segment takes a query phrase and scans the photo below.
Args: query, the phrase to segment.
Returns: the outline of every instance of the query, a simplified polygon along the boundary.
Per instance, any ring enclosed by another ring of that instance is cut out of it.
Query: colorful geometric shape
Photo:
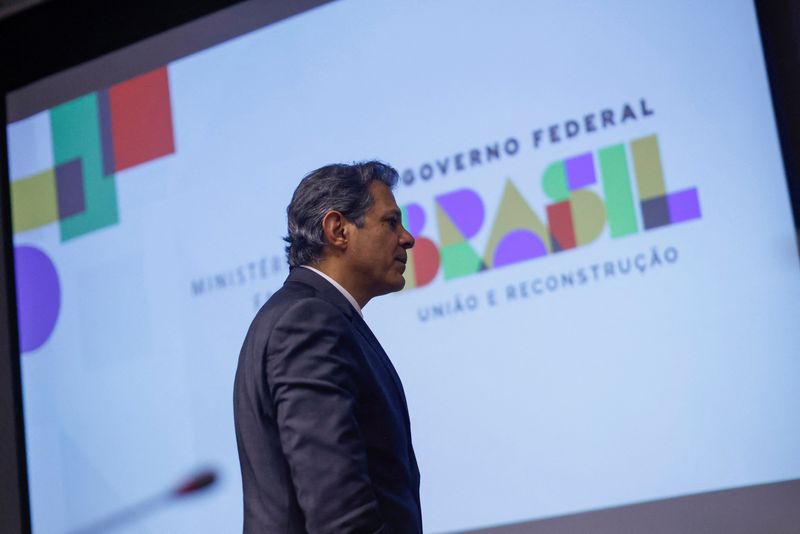
[[[438,204],[446,214],[464,239],[468,239],[473,237],[479,232],[484,220],[484,207],[482,201],[475,191],[465,188],[442,195],[437,196],[436,200]]]
[[[412,289],[412,288],[416,287],[416,279],[415,274],[414,263],[413,250],[407,250],[407,262],[406,267],[403,273],[404,283],[404,290]]]
[[[567,250],[576,247],[576,241],[572,218],[571,206],[569,201],[566,201],[547,205],[547,211],[552,250],[557,251]]]
[[[525,229],[517,229],[509,233],[503,237],[496,247],[492,264],[495,268],[532,259],[542,256],[547,255],[548,252],[545,244],[537,234]]]
[[[404,226],[412,236],[417,237],[421,232],[424,226],[426,219],[424,210],[417,204],[412,203],[404,206],[401,210],[402,217]]]
[[[671,224],[671,222],[667,197],[661,195],[660,197],[652,198],[641,202],[641,208],[643,219],[643,223],[645,230],[647,230]]]
[[[175,152],[167,66],[166,66],[114,85],[108,90],[115,170],[119,171]]]
[[[567,179],[567,184],[570,191],[574,191],[592,184],[596,183],[596,176],[592,154],[589,152],[565,160],[565,167]]]
[[[445,279],[450,280],[478,272],[486,268],[480,257],[474,250],[466,240],[462,242],[444,246],[442,246],[440,251],[444,274]]]
[[[672,224],[694,219],[701,218],[701,213],[698,195],[696,187],[676,192],[668,195],[667,200],[669,215]]]
[[[642,201],[659,197],[663,197],[666,193],[664,178],[657,137],[653,135],[631,141],[631,149],[633,157],[639,198]]]
[[[55,168],[57,194],[58,196],[58,211],[60,219],[81,213],[86,210],[83,182],[82,164],[80,159],[75,159],[60,165]]]
[[[98,110],[100,133],[101,151],[103,166],[103,172],[105,176],[110,176],[114,175],[116,168],[113,143],[113,134],[111,122],[111,113],[109,95],[107,88],[97,92]]]
[[[61,241],[66,241],[118,223],[118,213],[115,181],[113,176],[104,177],[102,161],[97,96],[95,92],[54,107],[50,113],[55,163],[56,167],[80,158],[82,168],[85,209],[81,212],[60,220]]]
[[[434,279],[439,269],[440,263],[440,255],[438,247],[429,239],[420,235],[425,225],[426,215],[420,205],[414,203],[405,205],[401,209],[403,223],[411,234],[415,237],[414,247],[408,251],[407,267],[404,276],[406,283],[405,290],[426,285]],[[446,214],[441,215],[446,218]]]
[[[442,208],[437,204],[435,209],[436,211],[437,224],[439,232],[439,243],[443,246],[464,242],[465,238]]]
[[[61,295],[58,274],[50,258],[41,250],[32,246],[19,246],[14,248],[16,270],[15,274],[16,284],[20,349],[22,353],[33,351],[42,346],[52,334],[59,314]]]
[[[557,202],[567,200],[569,196],[569,189],[567,181],[565,165],[563,160],[559,160],[548,166],[543,173],[542,180],[542,188],[545,194],[551,199]]]
[[[438,247],[429,239],[422,237],[416,239],[414,247],[409,250],[409,263],[412,267],[414,282],[414,287],[421,287],[430,283],[435,277],[438,272],[440,264],[440,255]]]
[[[576,246],[583,246],[592,242],[600,236],[605,226],[606,216],[606,209],[603,201],[597,194],[590,190],[586,189],[582,189],[572,193],[569,201]]]
[[[58,206],[55,179],[55,175],[52,169],[24,179],[12,181],[10,185],[11,201],[12,229],[15,234],[45,225],[58,220]]]
[[[510,180],[507,180],[495,218],[491,229],[483,258],[485,264],[492,265],[497,247],[501,240],[511,231],[519,229],[527,229],[539,236],[540,240],[549,248],[549,234],[548,230],[538,216],[530,207]]]
[[[638,232],[638,224],[624,145],[619,144],[600,149],[598,155],[606,207],[606,213],[611,236],[613,238],[636,233]]]

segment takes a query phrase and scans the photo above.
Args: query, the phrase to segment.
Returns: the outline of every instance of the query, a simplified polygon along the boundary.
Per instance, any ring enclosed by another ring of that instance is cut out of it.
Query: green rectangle
[[[61,240],[66,241],[105,227],[118,223],[118,216],[116,190],[114,175],[104,177],[101,150],[101,145],[97,98],[94,92],[57,106],[50,111],[54,155],[56,166],[77,158],[81,159],[83,175],[83,185],[86,210],[60,220]]]
[[[440,247],[441,261],[443,267],[445,280],[449,280],[472,274],[480,271],[482,267],[482,263],[481,259],[466,240],[461,242]]]
[[[612,237],[617,237],[638,232],[638,226],[625,151],[623,143],[601,149],[598,153],[606,207],[606,215]]]
[[[12,181],[10,185],[12,218],[12,227],[15,234],[45,225],[58,220],[58,205],[54,171],[52,169],[42,173],[18,180]]]

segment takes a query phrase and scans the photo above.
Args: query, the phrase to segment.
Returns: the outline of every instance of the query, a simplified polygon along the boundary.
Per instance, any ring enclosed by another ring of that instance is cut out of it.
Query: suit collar
[[[349,319],[360,318],[360,314],[356,311],[348,300],[339,290],[323,277],[310,269],[300,268],[292,268],[286,282],[287,283],[293,282],[300,283],[313,287],[320,295],[325,300],[339,308]]]
[[[363,312],[353,296],[340,284],[336,280],[325,273],[309,265],[304,265],[299,268],[303,268],[311,270],[321,276],[335,287],[340,293],[344,295],[347,300],[363,319]]]

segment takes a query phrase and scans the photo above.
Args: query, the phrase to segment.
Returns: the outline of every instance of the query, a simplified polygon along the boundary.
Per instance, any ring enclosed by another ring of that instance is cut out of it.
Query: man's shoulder
[[[354,312],[351,305],[343,294],[328,281],[312,270],[303,268],[296,268],[291,271],[283,286],[270,297],[257,314],[255,320],[260,322],[268,318],[273,319],[276,314],[280,314],[299,306],[305,308],[317,308],[330,311],[334,309],[349,318]]]
[[[288,309],[298,302],[310,300],[321,300],[319,293],[315,288],[306,284],[294,282],[288,279],[282,287],[272,294],[260,309],[259,314],[276,309]]]
[[[283,320],[298,321],[310,320],[315,317],[324,316],[332,317],[345,316],[344,311],[334,303],[330,301],[329,296],[323,294],[314,287],[301,283],[293,282],[289,280],[279,290],[275,292],[261,308],[254,318],[253,323],[265,326],[273,326]]]
[[[349,330],[345,314],[311,287],[300,284],[287,283],[272,295],[256,314],[249,327],[243,343],[242,355],[251,354],[259,359],[276,335],[280,338],[287,336],[309,335],[325,326],[331,327],[343,334]]]

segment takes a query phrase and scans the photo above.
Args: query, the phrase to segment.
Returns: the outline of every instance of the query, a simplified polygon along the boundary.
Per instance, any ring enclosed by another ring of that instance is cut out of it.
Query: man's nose
[[[413,236],[404,227],[400,240],[400,245],[405,249],[409,249],[414,246],[415,240]]]

